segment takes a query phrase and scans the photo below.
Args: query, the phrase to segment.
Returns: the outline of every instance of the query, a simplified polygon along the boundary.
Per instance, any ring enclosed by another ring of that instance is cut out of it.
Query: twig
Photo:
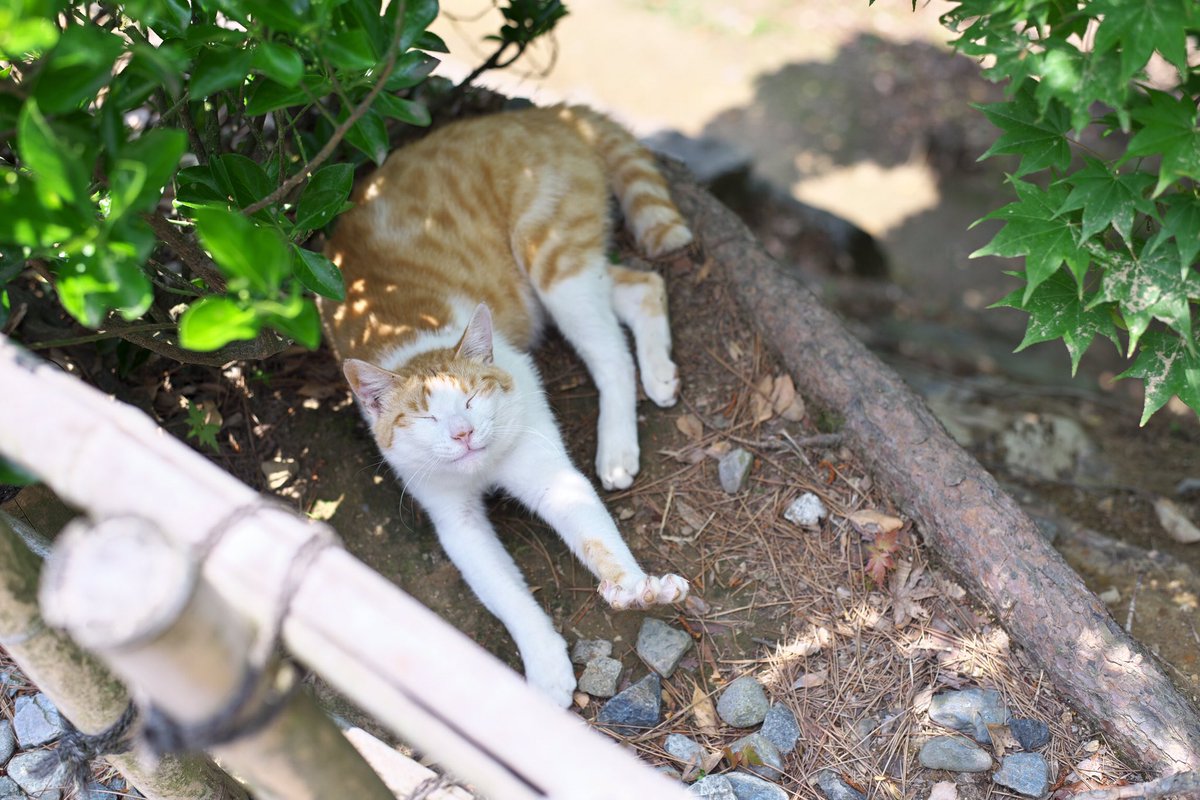
[[[1109,787],[1081,792],[1071,796],[1071,800],[1124,800],[1128,798],[1156,798],[1168,795],[1200,795],[1200,772],[1194,771],[1170,775],[1143,783]]]
[[[343,122],[337,126],[324,145],[311,160],[268,195],[242,209],[243,214],[250,216],[284,198],[303,181],[332,154],[353,125],[368,111],[375,99],[383,89],[395,66],[398,54],[398,46],[404,13],[403,6],[397,12],[395,33],[389,49],[387,60],[374,85],[359,105],[355,107]]]
[[[123,329],[107,329],[98,331],[94,334],[53,340],[46,340],[25,345],[27,349],[35,351],[88,343],[113,338],[124,338],[131,332],[145,333],[173,329],[177,326],[173,324],[146,324]]]
[[[226,284],[224,278],[215,264],[205,251],[198,244],[183,233],[175,224],[158,214],[146,214],[142,217],[148,222],[158,238],[174,251],[193,273],[202,278],[209,287],[218,293],[224,292]]]
[[[1130,634],[1135,614],[1137,596],[1140,590],[1142,579],[1140,572],[1137,576],[1132,592],[1127,614],[1127,618],[1125,624],[1125,631]]]

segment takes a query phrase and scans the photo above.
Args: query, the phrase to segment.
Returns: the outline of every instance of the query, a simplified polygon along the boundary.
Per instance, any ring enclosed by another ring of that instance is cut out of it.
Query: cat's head
[[[424,476],[467,475],[480,472],[512,444],[517,420],[513,377],[493,363],[492,320],[487,305],[479,304],[456,347],[435,349],[417,354],[394,373],[354,358],[345,360],[344,373],[370,425],[381,451],[399,472],[412,480]]]

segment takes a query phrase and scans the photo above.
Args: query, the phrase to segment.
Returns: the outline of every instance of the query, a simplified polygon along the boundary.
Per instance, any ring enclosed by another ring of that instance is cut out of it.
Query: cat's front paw
[[[625,438],[600,435],[597,449],[596,470],[604,489],[611,491],[629,488],[639,470],[639,449],[636,442],[636,429],[632,443],[621,440]]]
[[[687,580],[675,574],[669,574],[661,576],[644,576],[631,580],[618,582],[607,580],[601,582],[599,592],[604,600],[613,608],[619,610],[634,608],[643,609],[653,605],[679,603],[686,599],[690,588]]]
[[[545,695],[558,706],[565,708],[570,706],[576,686],[574,670],[567,652],[566,644],[560,637],[556,637],[556,641],[550,641],[527,652],[522,652],[526,681]]]
[[[668,358],[663,357],[642,368],[642,384],[645,394],[658,406],[664,408],[674,406],[676,402],[680,383],[676,365]]]

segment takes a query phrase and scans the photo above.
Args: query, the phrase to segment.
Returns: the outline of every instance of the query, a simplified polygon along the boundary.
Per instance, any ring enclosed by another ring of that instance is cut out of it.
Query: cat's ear
[[[378,416],[382,409],[383,396],[395,383],[397,376],[393,373],[357,359],[349,358],[343,363],[343,371],[354,394],[372,419]]]
[[[456,352],[456,357],[476,360],[490,365],[493,361],[493,329],[491,312],[486,303],[480,303],[476,308],[458,345]]]

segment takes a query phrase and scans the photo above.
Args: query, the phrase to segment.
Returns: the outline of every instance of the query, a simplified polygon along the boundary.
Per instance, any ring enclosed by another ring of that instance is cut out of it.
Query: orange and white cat
[[[527,679],[563,707],[570,704],[575,681],[565,642],[529,591],[515,563],[499,542],[485,514],[484,496],[501,489],[542,517],[600,580],[599,593],[616,609],[683,601],[689,584],[678,575],[648,576],[637,563],[591,483],[571,464],[529,353],[548,318],[582,357],[600,392],[596,471],[605,489],[627,489],[639,469],[635,369],[621,325],[632,331],[643,390],[658,406],[674,405],[678,388],[662,278],[610,263],[606,254],[611,228],[608,200],[611,188],[640,247],[653,257],[684,247],[693,240],[649,154],[621,127],[588,109],[559,107],[516,111],[455,122],[396,152],[355,190],[355,207],[341,217],[325,251],[343,272],[348,293],[344,305],[323,305],[324,322],[350,385],[386,459],[429,515],[446,552],[482,603],[505,624],[520,649]]]

